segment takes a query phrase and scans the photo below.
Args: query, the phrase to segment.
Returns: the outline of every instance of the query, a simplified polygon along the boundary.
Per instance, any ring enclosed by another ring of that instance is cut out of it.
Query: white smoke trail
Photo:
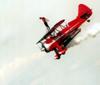
[[[68,47],[72,47],[81,43],[81,42],[86,40],[92,37],[93,38],[97,36],[100,32],[100,23],[95,23],[87,27],[85,32],[82,33],[82,35],[78,36],[77,35],[69,45]],[[81,32],[82,32],[82,31],[81,30]]]
[[[24,66],[33,62],[33,60],[39,59],[45,54],[38,52],[34,53],[32,56],[24,57],[18,57],[13,60],[12,61],[2,65],[0,68],[0,84],[5,85],[7,85],[6,82],[7,84],[6,80],[8,80],[12,74],[17,72],[24,67]]]

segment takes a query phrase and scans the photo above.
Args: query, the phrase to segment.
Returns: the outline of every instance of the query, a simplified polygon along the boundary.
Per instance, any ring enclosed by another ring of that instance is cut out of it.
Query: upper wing
[[[36,44],[37,44],[47,37],[49,35],[58,27],[66,20],[62,19],[64,20],[61,20],[52,27],[50,31],[41,38]]]

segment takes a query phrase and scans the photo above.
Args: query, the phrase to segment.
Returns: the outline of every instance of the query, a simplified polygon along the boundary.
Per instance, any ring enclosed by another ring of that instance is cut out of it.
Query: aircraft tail
[[[83,14],[87,13],[91,15],[92,14],[92,10],[90,8],[83,4],[80,4],[78,8],[78,17],[82,16]]]
[[[87,20],[92,14],[92,10],[90,8],[83,4],[80,4],[78,8],[78,15],[75,19],[68,23],[68,25],[72,25],[78,22],[77,20],[80,18]]]

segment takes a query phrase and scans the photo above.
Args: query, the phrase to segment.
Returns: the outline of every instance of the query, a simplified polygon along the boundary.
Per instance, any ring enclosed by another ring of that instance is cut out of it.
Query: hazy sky
[[[51,27],[58,21],[62,19],[66,19],[66,23],[67,22],[73,19],[77,16],[78,4],[83,3],[87,5],[92,8],[93,12],[93,16],[91,18],[91,22],[89,23],[85,23],[85,24],[81,26],[82,30],[82,32],[86,32],[87,29],[91,29],[93,26],[95,29],[99,29],[100,23],[100,7],[99,9],[100,1],[98,0],[0,0],[0,85],[100,85],[100,34],[99,34],[95,37],[89,37],[89,38],[78,45],[73,47],[69,49],[65,56],[64,54],[60,60],[55,60],[54,57],[54,52],[47,54],[43,52],[43,54],[35,43],[43,36],[46,30],[45,27],[39,19],[40,16],[44,16],[48,18],[50,21],[49,23]],[[92,25],[98,23],[97,28]]]

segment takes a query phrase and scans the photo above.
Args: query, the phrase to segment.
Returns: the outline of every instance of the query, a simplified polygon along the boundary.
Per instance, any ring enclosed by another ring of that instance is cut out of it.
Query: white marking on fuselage
[[[58,38],[57,39],[53,39],[53,41],[49,44],[44,43],[44,46],[47,48],[45,49],[49,49],[49,47],[53,44],[59,39],[63,36],[69,32],[67,31],[71,31],[72,29],[73,28],[77,26],[80,22],[78,22],[74,25],[68,30]]]
[[[76,27],[79,23],[80,22],[77,23],[68,30],[58,38],[55,40],[58,40],[59,39],[70,31],[73,29],[70,29]]]

